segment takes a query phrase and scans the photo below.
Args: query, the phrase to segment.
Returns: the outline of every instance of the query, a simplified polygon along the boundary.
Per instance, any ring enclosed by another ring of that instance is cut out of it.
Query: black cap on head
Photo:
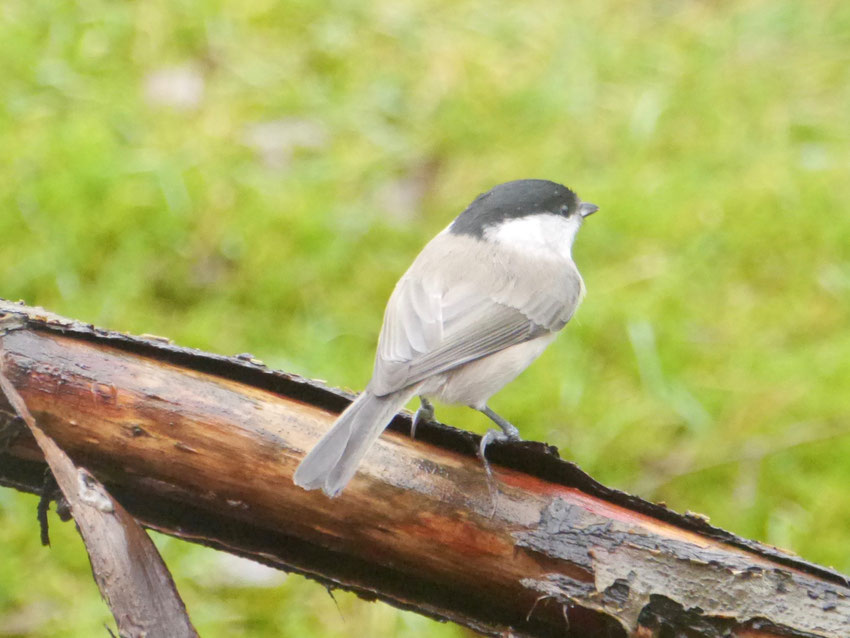
[[[482,237],[485,229],[508,219],[520,218],[537,213],[550,213],[567,217],[576,214],[580,214],[579,207],[581,202],[574,192],[564,186],[548,180],[526,179],[503,183],[480,195],[457,217],[450,227],[450,233]]]

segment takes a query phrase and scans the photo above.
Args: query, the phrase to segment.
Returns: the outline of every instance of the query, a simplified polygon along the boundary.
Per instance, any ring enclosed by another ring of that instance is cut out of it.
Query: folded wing
[[[461,250],[455,245],[453,250],[435,249],[429,244],[398,283],[387,306],[370,390],[381,395],[407,387],[431,376],[563,327],[572,315],[580,300],[583,284],[573,264],[530,262],[521,255],[496,251],[493,247],[471,238]]]

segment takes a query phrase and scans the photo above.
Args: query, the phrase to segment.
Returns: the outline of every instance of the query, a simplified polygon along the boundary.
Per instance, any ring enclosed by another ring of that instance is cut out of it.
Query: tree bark
[[[398,415],[337,500],[293,486],[291,478],[297,464],[349,400],[348,395],[300,377],[270,370],[249,356],[230,358],[177,347],[157,337],[129,337],[0,300],[0,315],[16,318],[0,345],[6,375],[46,433],[77,463],[86,466],[142,524],[175,536],[228,551],[344,589],[442,620],[454,621],[488,635],[569,636],[847,636],[850,623],[850,585],[844,575],[713,527],[700,517],[686,516],[598,484],[574,465],[560,460],[553,448],[537,443],[494,445],[488,448],[498,488],[494,499],[475,451],[479,437],[438,424],[421,426],[414,441],[408,436],[409,414]],[[0,483],[37,493],[42,483],[44,460],[33,440],[0,404],[0,440],[7,440],[0,462]]]
[[[22,398],[6,377],[2,358],[0,358],[0,394],[7,400],[15,415],[23,420],[40,449],[83,539],[100,592],[112,611],[122,638],[197,638],[197,634],[186,612],[185,606],[177,591],[173,580],[153,542],[133,517],[111,497],[103,485],[84,468],[78,468],[63,450],[38,426]],[[41,520],[43,540],[48,543],[46,516]],[[0,336],[4,335],[7,322],[0,319]]]

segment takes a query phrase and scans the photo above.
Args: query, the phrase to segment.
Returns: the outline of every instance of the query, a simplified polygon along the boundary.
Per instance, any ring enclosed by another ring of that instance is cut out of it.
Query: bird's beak
[[[579,212],[582,217],[585,218],[591,215],[597,211],[599,207],[597,205],[587,202],[582,202],[579,206]]]

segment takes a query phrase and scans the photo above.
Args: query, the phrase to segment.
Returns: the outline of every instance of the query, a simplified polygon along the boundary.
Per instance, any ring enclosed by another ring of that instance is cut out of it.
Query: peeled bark
[[[40,425],[74,461],[90,469],[124,507],[148,527],[307,575],[325,584],[495,635],[506,632],[532,636],[846,636],[850,615],[850,587],[844,576],[767,546],[736,537],[694,516],[685,516],[599,484],[538,442],[488,447],[499,489],[494,502],[475,452],[477,436],[440,425],[421,426],[414,441],[407,435],[409,416],[400,414],[368,455],[354,479],[337,500],[293,486],[291,478],[297,463],[348,402],[347,395],[299,377],[270,370],[249,357],[228,358],[177,347],[157,338],[138,338],[100,330],[31,308],[0,301],[0,312],[17,317],[17,327],[3,336],[0,351],[6,373]],[[37,492],[45,463],[29,435],[17,435],[0,458],[0,482]],[[15,424],[7,418],[6,439]]]
[[[114,616],[121,636],[127,638],[197,638],[197,634],[188,617],[185,606],[157,549],[139,524],[107,491],[102,484],[85,469],[76,467],[66,453],[38,426],[21,397],[5,375],[3,362],[0,358],[0,395],[6,399],[16,415],[25,423],[40,449],[61,492],[86,546],[95,579]],[[0,335],[4,334],[4,322],[0,319]],[[47,538],[46,527],[42,530],[43,538]]]

